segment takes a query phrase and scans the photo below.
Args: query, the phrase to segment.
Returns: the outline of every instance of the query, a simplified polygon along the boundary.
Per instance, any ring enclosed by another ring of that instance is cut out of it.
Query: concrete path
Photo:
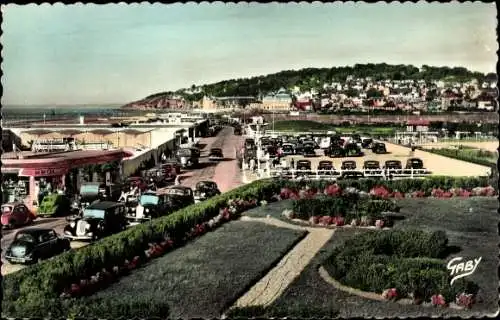
[[[333,235],[335,230],[330,229],[314,228],[292,225],[275,218],[255,218],[244,216],[240,220],[247,221],[256,221],[280,227],[301,230],[306,230],[310,233],[290,251],[277,265],[246,293],[238,299],[234,306],[238,307],[249,306],[256,306],[258,305],[265,306],[269,305],[276,300],[312,260],[313,258]]]

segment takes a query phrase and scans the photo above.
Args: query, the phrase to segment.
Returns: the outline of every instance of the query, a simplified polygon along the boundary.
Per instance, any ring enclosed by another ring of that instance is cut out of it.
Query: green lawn
[[[169,308],[169,318],[191,318],[196,317],[209,318],[218,317],[243,294],[275,265],[307,232],[274,227],[256,222],[233,221],[183,247],[155,260],[108,288],[86,299],[82,303],[90,304],[94,301],[116,301],[133,298],[139,303],[163,304]],[[167,315],[150,313],[149,317],[167,317]]]
[[[454,149],[448,148],[435,148],[429,149],[429,151],[438,154],[458,159],[475,163],[480,164],[496,164],[498,159],[498,153],[494,152],[466,146],[461,146],[461,148]]]
[[[415,228],[429,231],[438,230],[444,230],[448,236],[449,244],[460,247],[461,251],[452,256],[462,256],[467,259],[482,257],[482,260],[474,274],[467,278],[479,285],[481,289],[479,294],[483,300],[482,304],[475,304],[471,310],[456,310],[448,308],[428,308],[412,305],[402,305],[395,303],[385,303],[369,300],[348,294],[332,287],[321,278],[318,273],[319,266],[330,256],[332,249],[341,244],[347,239],[363,232],[384,232],[345,228],[338,229],[330,240],[300,275],[270,307],[271,310],[286,310],[291,308],[295,305],[305,305],[317,307],[324,313],[332,309],[332,303],[339,309],[339,316],[343,318],[358,317],[430,317],[434,316],[477,317],[495,313],[498,309],[497,300],[498,277],[496,273],[498,262],[497,256],[498,234],[497,230],[498,218],[497,210],[498,204],[497,199],[487,198],[473,198],[469,199],[405,199],[398,201],[402,211],[397,215],[403,216],[403,220],[395,221],[394,229],[404,229]],[[267,207],[271,215],[277,215],[281,212],[282,208]]]
[[[343,127],[337,126],[330,124],[307,120],[282,120],[274,122],[274,131],[306,132],[311,131],[337,131],[342,133],[347,132],[355,132],[368,134],[381,135],[393,134],[396,129],[398,128],[394,127],[356,126]]]

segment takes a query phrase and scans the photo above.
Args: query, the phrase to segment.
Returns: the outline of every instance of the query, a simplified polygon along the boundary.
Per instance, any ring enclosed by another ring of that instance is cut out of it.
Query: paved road
[[[233,128],[228,127],[222,129],[216,137],[201,138],[199,143],[201,148],[200,168],[182,174],[180,180],[181,184],[193,188],[199,180],[214,180],[223,192],[238,186],[240,184],[239,173],[237,166],[236,155],[234,150],[242,137],[233,135]],[[4,258],[4,251],[11,243],[17,231],[24,229],[22,228],[11,230],[3,230],[1,242],[2,254],[2,260],[1,273],[5,275],[16,271],[24,267],[21,265],[10,265]],[[34,227],[53,228],[57,233],[62,233],[66,222],[65,218],[37,218],[32,225],[25,228]],[[211,147],[217,147],[222,148],[226,159],[218,163],[211,163],[208,159],[208,155]],[[77,248],[86,245],[86,242],[71,241],[72,248]]]

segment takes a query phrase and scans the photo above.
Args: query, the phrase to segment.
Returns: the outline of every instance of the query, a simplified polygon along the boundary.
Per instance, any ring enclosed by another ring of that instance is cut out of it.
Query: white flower
[[[210,219],[208,223],[208,227],[211,228],[213,228],[215,225],[216,224],[215,219]]]
[[[360,198],[365,199],[370,197],[370,194],[364,191],[359,191],[358,193],[360,197]]]
[[[289,219],[293,219],[293,215],[294,213],[293,211],[289,209],[285,209],[282,213],[282,215]]]
[[[267,201],[265,200],[261,200],[260,202],[261,206],[266,206],[267,205]]]

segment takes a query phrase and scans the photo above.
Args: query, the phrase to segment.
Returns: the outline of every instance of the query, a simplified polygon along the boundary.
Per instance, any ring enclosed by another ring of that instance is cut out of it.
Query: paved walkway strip
[[[299,243],[267,274],[235,303],[235,307],[253,306],[257,305],[268,306],[277,299],[310,262],[312,259],[333,235],[335,230],[329,229],[325,229],[311,228],[293,225],[287,223],[275,218],[256,218],[243,216],[241,220],[248,221],[257,221],[276,226],[309,231],[309,234]]]

